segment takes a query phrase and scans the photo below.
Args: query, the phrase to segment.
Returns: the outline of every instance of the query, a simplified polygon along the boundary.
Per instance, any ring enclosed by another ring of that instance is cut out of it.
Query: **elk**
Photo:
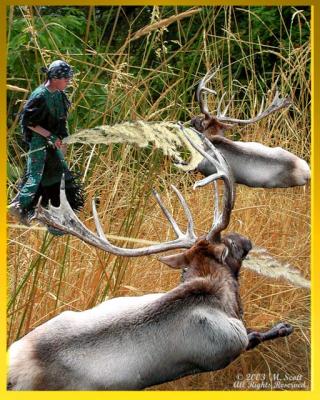
[[[247,331],[242,318],[242,310],[238,280],[241,263],[251,249],[250,240],[236,233],[221,234],[228,226],[235,199],[234,182],[227,163],[217,149],[209,142],[212,155],[207,155],[202,148],[198,148],[216,168],[216,173],[195,183],[195,188],[214,182],[215,204],[213,223],[208,233],[202,237],[197,237],[190,209],[182,195],[176,187],[172,186],[183,208],[187,221],[187,230],[183,232],[162,201],[158,193],[154,191],[155,198],[176,234],[176,239],[142,248],[121,248],[111,243],[104,235],[94,201],[93,213],[97,234],[88,229],[76,216],[67,201],[62,180],[59,207],[38,205],[36,219],[77,237],[89,244],[108,252],[121,256],[135,257],[160,253],[174,249],[186,249],[181,253],[162,256],[159,260],[170,267],[182,269],[182,282],[175,288],[165,293],[156,293],[135,297],[121,297],[108,300],[93,308],[82,312],[66,311],[41,325],[9,347],[9,363],[8,386],[9,390],[135,390],[170,381],[191,374],[222,369],[244,352],[264,341],[290,335],[294,329],[288,323],[279,323],[265,332]],[[224,191],[222,205],[219,197],[217,179],[224,181]]]
[[[272,148],[256,142],[250,142],[234,141],[224,137],[224,132],[239,125],[248,125],[256,122],[283,108],[290,106],[293,102],[288,98],[280,98],[278,91],[276,93],[270,105],[264,110],[264,102],[262,102],[259,113],[255,117],[248,119],[239,119],[226,116],[230,103],[221,112],[221,107],[225,93],[221,98],[218,104],[217,111],[217,115],[210,114],[207,103],[206,93],[213,94],[217,93],[206,86],[208,81],[216,74],[217,70],[212,73],[207,73],[198,85],[196,92],[196,99],[199,104],[200,110],[204,117],[196,117],[192,118],[191,123],[194,129],[203,133],[211,142],[223,155],[230,166],[236,183],[243,184],[250,187],[273,188],[283,188],[306,185],[310,179],[310,169],[306,161],[300,158],[288,151],[280,147]],[[198,165],[196,169],[205,176],[209,176],[215,172],[215,168],[205,157]]]

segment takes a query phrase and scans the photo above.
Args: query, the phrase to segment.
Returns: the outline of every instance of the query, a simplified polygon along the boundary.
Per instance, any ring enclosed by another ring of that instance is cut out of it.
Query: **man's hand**
[[[52,136],[48,138],[48,144],[51,148],[56,149],[60,149],[60,148],[62,144],[61,139],[59,138],[57,138],[52,135],[50,135]]]
[[[58,138],[54,143],[55,148],[61,149],[62,145],[62,142],[60,138]]]
[[[67,145],[63,143],[61,139],[58,138],[54,143],[54,147],[58,149],[60,149],[64,156],[65,154],[66,156],[67,149]]]
[[[61,142],[61,144],[60,149],[64,156],[66,155],[67,151],[67,144]]]

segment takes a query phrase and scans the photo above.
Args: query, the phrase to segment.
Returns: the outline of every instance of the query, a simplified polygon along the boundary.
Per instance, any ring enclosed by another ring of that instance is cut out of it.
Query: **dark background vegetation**
[[[184,75],[184,86],[192,85],[195,72],[200,76],[207,72],[206,61],[196,56],[199,49],[203,48],[204,36],[215,38],[213,52],[219,65],[230,65],[223,73],[223,83],[227,87],[229,82],[230,68],[234,79],[245,85],[250,77],[250,58],[244,57],[246,51],[252,53],[254,58],[254,72],[264,82],[258,90],[260,95],[264,93],[272,78],[272,72],[277,70],[292,51],[309,41],[310,29],[308,22],[310,18],[310,7],[293,7],[255,6],[245,7],[203,7],[201,12],[189,18],[179,21],[179,30],[174,23],[164,30],[161,36],[161,47],[150,46],[151,39],[147,35],[130,43],[130,53],[125,60],[128,64],[127,72],[135,74],[139,71],[142,79],[148,77],[149,70],[158,68],[165,60],[170,63],[172,75],[165,83],[161,76],[148,81],[152,104],[167,87],[175,81],[177,72]],[[72,54],[72,62],[80,76],[85,72],[88,80],[96,78],[96,69],[105,65],[106,60],[97,54],[108,55],[109,59],[116,55],[128,38],[128,34],[133,33],[147,25],[151,21],[153,6],[137,7],[132,6],[114,7],[57,7],[43,6],[24,11],[18,7],[14,8],[11,20],[8,48],[8,74],[9,80],[29,89],[36,87],[43,78],[40,74],[38,66],[42,64],[36,46],[49,52],[43,55],[45,61],[49,63],[52,57],[49,51],[57,51],[65,55]],[[161,7],[159,18],[164,19],[190,9],[190,7]],[[105,93],[96,86],[93,95],[95,99],[95,108],[104,102]],[[112,72],[104,72],[99,76],[106,81],[112,78]],[[9,106],[15,102],[18,97],[9,92]],[[183,108],[176,118],[183,120],[188,116]],[[108,123],[115,121],[121,110],[116,108],[113,117]],[[87,119],[86,113],[78,110],[78,119]],[[11,107],[12,113],[9,117],[9,125],[16,112],[16,107]],[[228,34],[227,30],[233,33],[233,40],[223,40]],[[187,94],[189,102],[195,88],[191,87]],[[50,36],[44,28],[46,24],[50,24]],[[34,37],[30,24],[38,33]],[[160,57],[156,54],[159,49],[163,52]],[[297,92],[302,89],[298,84],[295,88]],[[151,32],[155,39],[158,32]],[[305,72],[310,73],[309,63]],[[262,47],[271,51],[261,51]]]

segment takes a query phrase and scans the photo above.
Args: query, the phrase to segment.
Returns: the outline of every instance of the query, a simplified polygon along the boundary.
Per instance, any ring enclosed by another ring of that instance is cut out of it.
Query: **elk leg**
[[[266,332],[263,332],[253,331],[249,333],[248,334],[249,343],[246,349],[247,350],[253,349],[254,348],[261,343],[268,340],[272,340],[281,337],[288,336],[293,332],[293,328],[290,324],[284,323],[279,323]]]

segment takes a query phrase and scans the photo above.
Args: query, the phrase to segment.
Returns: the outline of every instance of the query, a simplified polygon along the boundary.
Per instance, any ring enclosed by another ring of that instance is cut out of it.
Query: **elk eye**
[[[231,251],[233,254],[234,256],[237,253],[239,249],[238,246],[233,240],[229,239],[229,245],[230,245],[229,247]]]
[[[187,272],[188,268],[186,267],[184,267],[183,270],[183,272]]]

